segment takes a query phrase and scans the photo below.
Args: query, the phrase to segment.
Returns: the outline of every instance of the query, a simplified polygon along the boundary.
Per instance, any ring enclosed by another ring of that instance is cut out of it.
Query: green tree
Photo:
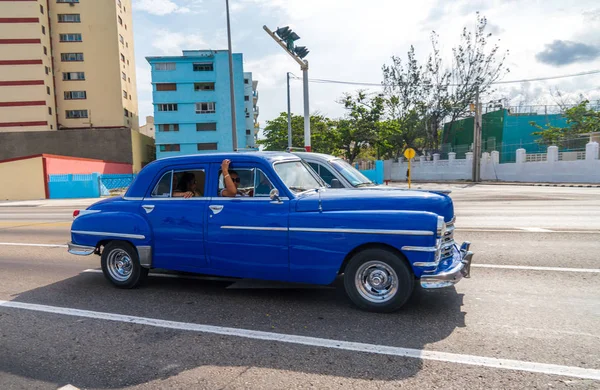
[[[312,150],[315,152],[337,155],[339,151],[337,147],[338,142],[337,123],[321,115],[313,115],[310,117],[311,131],[311,142]],[[277,118],[268,121],[263,131],[264,139],[258,140],[259,144],[264,145],[264,150],[275,151],[284,151],[288,146],[288,136],[287,113],[283,112]],[[304,116],[292,114],[292,147],[304,148]]]
[[[561,147],[566,147],[568,141],[579,136],[579,135],[600,130],[600,112],[590,109],[588,100],[584,100],[576,106],[566,109],[563,115],[566,119],[567,126],[563,127],[556,127],[548,124],[541,126],[534,122],[529,123],[540,131],[531,133],[541,138],[535,141],[540,144],[548,146],[555,145]]]
[[[381,96],[368,94],[363,91],[359,91],[355,94],[345,94],[339,103],[343,104],[347,112],[346,117],[338,121],[337,131],[338,133],[338,146],[343,152],[346,159],[351,163],[356,159],[365,148],[378,146],[378,124],[384,112],[384,100]]]

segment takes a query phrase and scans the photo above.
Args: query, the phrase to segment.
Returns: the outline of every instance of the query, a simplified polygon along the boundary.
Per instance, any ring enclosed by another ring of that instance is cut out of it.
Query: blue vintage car
[[[104,276],[117,287],[130,288],[138,286],[153,268],[221,276],[328,285],[342,276],[346,292],[352,302],[362,309],[383,312],[398,310],[409,299],[417,283],[424,288],[438,288],[450,286],[469,275],[472,254],[467,241],[458,247],[453,240],[454,210],[452,201],[447,195],[423,191],[382,191],[366,189],[328,189],[304,161],[291,153],[277,152],[210,154],[165,158],[147,165],[138,175],[124,196],[102,200],[85,210],[75,211],[68,252],[79,255],[99,254]],[[232,163],[223,173],[225,160]]]

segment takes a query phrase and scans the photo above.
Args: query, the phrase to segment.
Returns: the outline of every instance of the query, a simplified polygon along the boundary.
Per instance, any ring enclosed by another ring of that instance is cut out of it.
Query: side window
[[[173,190],[172,197],[204,197],[205,191],[205,181],[206,176],[204,170],[188,170],[184,171],[174,171]]]
[[[237,188],[237,197],[270,197],[270,191],[275,187],[263,171],[257,168],[238,168],[236,169],[230,169],[229,174]],[[219,171],[219,177],[218,196],[223,196],[222,194],[225,189],[224,179],[221,171]]]
[[[319,174],[319,164],[311,162],[308,163],[311,168],[318,174]]]
[[[319,172],[322,179],[329,185],[331,185],[332,180],[335,178],[336,178],[332,172],[327,168],[326,167],[321,165],[320,168]]]
[[[172,171],[169,171],[163,175],[155,187],[151,194],[152,197],[157,197],[166,198],[170,197],[171,193]]]

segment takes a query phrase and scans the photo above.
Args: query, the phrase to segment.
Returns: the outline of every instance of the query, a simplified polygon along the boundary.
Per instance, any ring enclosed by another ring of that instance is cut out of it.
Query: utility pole
[[[232,143],[233,151],[236,151],[238,147],[237,140],[237,132],[236,113],[235,106],[234,83],[233,65],[232,54],[231,32],[230,25],[229,0],[226,0],[227,26],[228,41],[229,61],[230,90],[231,113],[232,129]]]
[[[287,118],[288,124],[287,122],[288,128],[288,147],[291,151],[292,145],[292,134],[291,113],[291,108],[290,87],[290,72],[287,72]]]
[[[310,118],[309,109],[308,62],[302,59],[309,53],[307,48],[303,46],[295,46],[293,42],[301,38],[288,27],[277,28],[274,34],[267,26],[263,26],[263,29],[299,64],[303,74],[304,109],[304,128],[305,150],[310,153],[311,149]],[[288,92],[289,90],[289,73],[288,75]],[[288,145],[290,145],[291,135],[288,141]],[[289,118],[287,122],[291,122]]]
[[[472,180],[474,182],[481,182],[480,169],[481,163],[482,131],[482,105],[479,101],[479,89],[476,93],[475,109],[473,147],[473,157]]]

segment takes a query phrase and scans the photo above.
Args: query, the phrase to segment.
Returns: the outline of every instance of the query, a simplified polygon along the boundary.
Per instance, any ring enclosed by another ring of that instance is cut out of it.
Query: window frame
[[[195,104],[195,113],[198,114],[215,114],[216,112],[216,102],[199,102]],[[203,105],[206,104],[208,109],[204,110],[202,109],[202,105]],[[212,110],[209,108],[212,104]],[[200,109],[198,108],[199,106],[200,104]]]
[[[176,62],[159,62],[154,64],[154,70],[157,71],[175,71],[177,67],[176,64]],[[163,68],[164,66],[164,69],[161,69],[161,64]],[[172,70],[171,67],[171,66],[168,65],[172,65]]]
[[[87,99],[87,92],[85,91],[64,91],[64,100],[83,100]],[[83,97],[73,97],[73,93],[82,93],[83,95]]]
[[[87,109],[80,109],[78,110],[66,110],[65,113],[65,118],[68,119],[88,119],[89,117],[89,113]],[[73,113],[74,112],[81,112],[79,113],[85,112],[85,116],[69,116],[68,114],[69,112]]]
[[[65,43],[69,43],[74,42],[76,43],[84,41],[81,33],[62,33],[60,34],[59,35],[59,42]],[[76,40],[62,39],[67,37],[70,36],[78,37],[79,39],[80,40]]]
[[[178,103],[158,103],[157,106],[157,111],[162,112],[174,112],[178,111]],[[163,109],[165,108],[169,108],[170,105],[172,109]]]
[[[210,72],[214,71],[214,62],[196,62],[198,63],[193,63],[193,71],[196,72]]]
[[[57,22],[60,23],[81,23],[81,14],[57,14]],[[65,20],[64,16],[72,16],[74,20]]]

